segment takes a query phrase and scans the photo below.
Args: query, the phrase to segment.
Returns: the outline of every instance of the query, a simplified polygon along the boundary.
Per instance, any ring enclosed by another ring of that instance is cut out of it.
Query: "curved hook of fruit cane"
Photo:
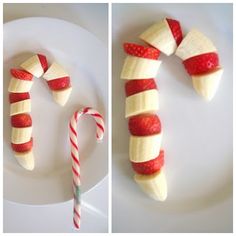
[[[71,148],[72,167],[73,183],[74,206],[73,213],[73,219],[74,225],[78,230],[80,227],[81,209],[81,205],[80,196],[81,198],[80,189],[81,184],[80,173],[80,164],[79,155],[78,138],[78,134],[76,130],[78,119],[83,115],[89,115],[93,117],[96,123],[96,137],[97,141],[101,141],[103,139],[104,133],[104,122],[103,118],[100,113],[92,108],[88,107],[87,107],[75,112],[71,118],[69,125],[69,133]]]

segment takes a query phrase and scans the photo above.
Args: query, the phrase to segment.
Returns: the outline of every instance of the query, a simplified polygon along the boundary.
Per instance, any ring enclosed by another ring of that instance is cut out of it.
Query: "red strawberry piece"
[[[30,94],[27,92],[23,93],[9,93],[9,100],[11,104],[17,102],[28,99],[30,99]]]
[[[14,69],[10,69],[10,72],[13,77],[21,80],[27,80],[31,81],[33,79],[33,75],[26,71],[21,69],[16,69],[12,68]]]
[[[19,114],[11,116],[11,123],[12,127],[20,128],[24,127],[28,127],[32,126],[32,120],[30,115],[28,114],[23,113]]]
[[[44,71],[45,72],[46,72],[48,68],[48,64],[46,56],[39,54],[37,54],[38,57],[42,67]]]
[[[166,19],[171,30],[173,36],[175,40],[177,45],[179,45],[181,42],[183,38],[182,33],[182,31],[179,21],[171,19],[167,19],[166,17]]]
[[[26,152],[30,150],[31,150],[31,149],[33,145],[33,138],[31,138],[30,141],[26,142],[27,143],[17,144],[11,143],[12,149],[16,152]]]
[[[132,80],[128,81],[125,85],[125,88],[126,96],[130,96],[137,93],[144,91],[153,89],[157,89],[157,86],[154,80],[155,79],[140,79],[136,80]]]
[[[51,90],[60,90],[66,88],[68,88],[70,85],[70,77],[64,77],[60,78],[52,80],[47,81],[48,85],[49,86]]]
[[[219,61],[218,54],[214,52],[210,53],[207,53],[195,56],[187,59],[188,60],[183,61],[183,63],[189,75],[193,75],[202,74],[213,70],[217,67],[219,66]]]
[[[143,136],[157,134],[161,132],[161,123],[157,115],[155,114],[140,114],[142,115],[132,116],[129,120],[129,130],[132,135],[139,136]]]
[[[165,151],[161,150],[159,156],[154,159],[144,162],[139,163],[131,162],[133,168],[136,173],[144,175],[149,175],[153,174],[161,169],[161,168],[164,164],[164,152]]]
[[[149,47],[140,45],[133,43],[123,43],[124,51],[128,54],[133,56],[140,57],[144,58],[157,60],[160,54],[160,51],[157,49],[153,47]]]

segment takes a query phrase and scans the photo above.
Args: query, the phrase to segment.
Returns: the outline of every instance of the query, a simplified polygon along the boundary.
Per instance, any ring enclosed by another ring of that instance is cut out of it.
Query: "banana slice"
[[[195,29],[193,29],[186,35],[177,49],[175,54],[183,60],[185,60],[194,56],[200,55],[206,53],[212,52],[216,52],[217,50],[213,44],[210,39],[209,39],[204,35],[202,33]]]
[[[33,81],[24,80],[13,78],[11,78],[10,83],[8,88],[8,92],[18,93],[29,92],[32,86],[33,82]]]
[[[44,79],[47,80],[47,81],[56,79],[69,76],[65,70],[58,64],[54,62],[49,68],[43,76]]]
[[[166,178],[163,169],[161,169],[161,170],[151,175],[143,175],[135,174],[134,178],[135,180],[139,185],[144,192],[153,199],[155,200],[164,201],[167,197],[167,187]]]
[[[22,68],[33,75],[38,78],[42,76],[44,72],[44,71],[40,62],[38,55],[35,55],[31,57],[19,66],[23,67]]]
[[[28,99],[14,103],[13,102],[10,106],[10,116],[22,113],[27,113],[31,112],[31,99]]]
[[[17,152],[14,153],[14,155],[19,164],[24,168],[28,170],[33,170],[34,168],[34,158],[32,150],[29,150],[31,151],[21,153]]]
[[[32,127],[28,127],[18,128],[12,127],[12,129],[11,142],[15,144],[20,144],[25,143],[30,141],[32,133]]]
[[[202,96],[205,100],[210,101],[214,96],[219,86],[223,72],[223,69],[221,68],[206,74],[192,76],[192,80],[194,89],[196,90],[198,94]]]
[[[155,89],[151,89],[153,90],[147,90],[143,92],[138,93],[130,96],[126,98],[126,107],[125,116],[126,118],[132,116],[137,115],[143,113],[150,112],[154,112],[158,110],[159,108],[159,100],[158,91]]]
[[[151,160],[155,158],[159,155],[161,147],[162,137],[162,133],[159,133],[159,134],[147,136],[130,136],[129,147],[129,155],[130,161],[135,162],[143,162]]]
[[[128,79],[126,80],[139,79],[152,78],[156,76],[158,70],[161,63],[161,61],[132,56],[131,57],[130,55],[126,57],[121,74],[121,79]]]
[[[155,24],[150,27],[138,37],[142,39],[142,40],[156,48],[168,56],[174,53],[177,47],[177,45],[170,28],[166,19],[163,19],[163,20]]]
[[[53,97],[55,101],[55,103],[56,101],[59,105],[64,106],[68,100],[72,90],[72,87],[67,88],[62,90],[54,90],[52,91]]]

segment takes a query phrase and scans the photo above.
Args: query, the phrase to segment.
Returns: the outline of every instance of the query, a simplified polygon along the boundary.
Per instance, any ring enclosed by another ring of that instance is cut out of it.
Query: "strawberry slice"
[[[129,130],[132,135],[139,136],[143,136],[157,134],[161,132],[161,124],[160,120],[157,115],[153,114],[142,114],[140,115],[134,116],[129,119]]]
[[[188,60],[183,61],[183,63],[189,75],[196,75],[201,74],[212,71],[213,70],[219,66],[219,61],[218,54],[214,52],[210,53],[207,53],[195,56],[187,59]]]
[[[182,33],[182,31],[179,21],[171,19],[166,18],[166,19],[171,30],[173,36],[175,40],[177,45],[179,45],[181,42],[183,38]]]
[[[48,68],[48,64],[46,56],[45,56],[41,54],[37,54],[38,57],[42,67],[44,71],[45,72],[46,72]]]
[[[20,128],[24,127],[28,127],[32,126],[32,120],[30,115],[28,114],[23,113],[19,114],[11,116],[11,123],[12,127]]]
[[[12,149],[16,152],[26,152],[30,150],[31,150],[31,149],[33,145],[33,138],[31,138],[30,141],[26,142],[27,143],[17,144],[11,143]]]
[[[130,96],[137,93],[144,91],[153,89],[157,89],[157,86],[154,79],[139,79],[137,80],[132,80],[128,81],[125,85],[125,88],[126,96]]]
[[[146,175],[150,175],[160,170],[161,168],[164,164],[164,152],[165,151],[161,150],[159,156],[154,159],[144,162],[139,163],[131,162],[133,168],[135,172],[137,172],[139,174]]]
[[[21,69],[16,69],[12,68],[11,70],[10,68],[10,72],[13,77],[21,80],[27,80],[31,81],[33,79],[33,75],[26,71]]]
[[[59,90],[70,87],[70,77],[64,77],[60,78],[52,80],[47,81],[48,85],[49,86],[51,90]]]
[[[144,58],[157,60],[160,54],[160,51],[157,49],[153,47],[149,47],[140,45],[133,43],[124,43],[123,45],[124,51],[128,54],[133,56],[140,57]]]
[[[30,94],[27,92],[23,93],[9,93],[9,100],[11,104],[16,102],[28,99],[30,99]]]

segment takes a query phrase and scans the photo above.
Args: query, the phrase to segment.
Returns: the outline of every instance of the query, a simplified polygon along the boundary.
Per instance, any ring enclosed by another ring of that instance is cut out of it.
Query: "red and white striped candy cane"
[[[74,204],[74,208],[73,221],[76,228],[80,228],[81,209],[80,194],[81,179],[80,178],[80,163],[79,156],[78,139],[78,135],[76,130],[77,124],[78,121],[80,116],[84,115],[88,115],[92,116],[95,120],[97,129],[96,130],[96,139],[99,141],[103,139],[104,133],[104,122],[103,118],[99,112],[89,107],[85,107],[85,108],[75,112],[72,117],[69,124],[69,132],[71,147],[72,168],[73,178],[73,186]]]

